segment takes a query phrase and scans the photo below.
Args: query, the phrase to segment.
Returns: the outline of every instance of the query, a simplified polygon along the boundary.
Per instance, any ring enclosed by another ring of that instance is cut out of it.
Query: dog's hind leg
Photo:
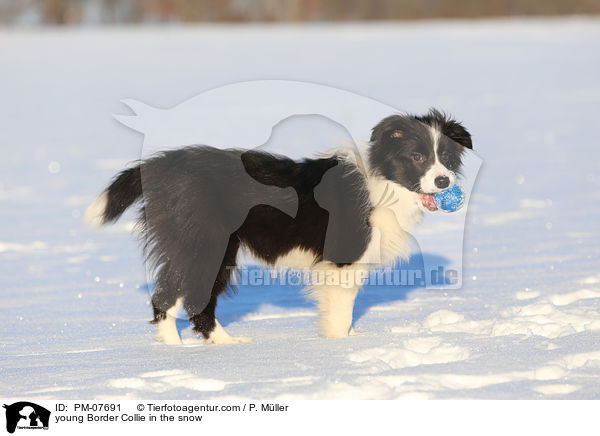
[[[207,344],[213,344],[217,345],[248,342],[252,340],[251,338],[241,337],[233,337],[226,332],[216,318],[215,312],[219,295],[226,290],[230,282],[232,272],[236,265],[236,258],[238,249],[240,244],[237,235],[233,234],[230,238],[221,264],[216,279],[213,284],[212,288],[211,297],[205,308],[199,313],[194,314],[188,310],[190,316],[190,320],[194,325],[194,330],[203,336]]]
[[[194,325],[194,330],[197,332],[202,334],[207,344],[222,345],[228,344],[249,342],[253,339],[245,337],[233,337],[224,329],[218,321],[215,316],[216,302],[217,298],[213,296],[207,307],[199,314],[192,316],[190,319]]]
[[[158,275],[156,289],[152,297],[152,302],[154,317],[151,323],[156,325],[156,338],[163,343],[170,345],[176,345],[182,343],[179,333],[176,326],[177,315],[183,304],[183,298],[177,295],[177,290],[180,286],[177,279],[177,274],[172,273],[170,263],[167,262],[161,269]]]
[[[242,343],[251,342],[253,338],[247,337],[235,337],[230,335],[227,332],[215,318],[215,327],[206,340],[207,344],[221,345],[237,343]]]
[[[182,343],[181,338],[177,329],[176,322],[178,313],[183,304],[183,299],[181,296],[172,307],[165,311],[163,311],[154,306],[154,319],[152,323],[156,324],[156,338],[167,345],[176,345]]]

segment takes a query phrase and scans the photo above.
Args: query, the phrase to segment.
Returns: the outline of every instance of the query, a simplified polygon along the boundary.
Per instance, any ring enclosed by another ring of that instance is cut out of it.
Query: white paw
[[[192,337],[188,338],[182,339],[183,346],[189,347],[193,347],[202,346],[205,344],[205,340],[203,338],[199,337]]]
[[[215,327],[206,340],[206,344],[222,345],[240,343],[244,343],[252,341],[252,338],[242,337],[234,337],[230,336],[216,319],[215,322]]]
[[[156,339],[160,342],[166,345],[180,345],[182,344],[182,340],[178,337],[168,336],[167,337],[156,334]]]
[[[228,337],[221,337],[209,338],[205,340],[206,344],[217,345],[225,345],[239,343],[245,343],[253,341],[253,339],[249,337],[234,337],[230,336]]]
[[[167,319],[157,324],[156,331],[156,339],[163,343],[167,345],[181,345],[182,341],[176,327],[174,321]]]
[[[182,343],[181,339],[170,338],[165,338],[158,335],[156,335],[156,339],[160,342],[166,345],[181,345]]]
[[[345,319],[340,320],[340,319],[327,318],[327,319],[321,321],[321,335],[326,338],[340,338],[347,337],[351,335],[355,334],[349,320]]]

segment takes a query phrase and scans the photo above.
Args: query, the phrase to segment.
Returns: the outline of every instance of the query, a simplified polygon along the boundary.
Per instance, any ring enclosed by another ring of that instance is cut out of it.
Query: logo
[[[22,401],[23,402],[17,402],[11,405],[2,405],[6,410],[6,428],[9,433],[14,433],[16,429],[42,429],[47,430],[49,425],[50,416],[51,412],[48,410],[34,403]]]

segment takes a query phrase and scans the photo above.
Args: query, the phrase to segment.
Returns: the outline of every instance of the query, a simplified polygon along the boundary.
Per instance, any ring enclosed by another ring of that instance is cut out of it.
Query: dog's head
[[[422,205],[429,210],[435,210],[432,194],[440,192],[454,184],[462,165],[462,155],[465,148],[472,149],[471,135],[462,124],[433,108],[424,116],[403,115],[395,115],[385,118],[373,128],[369,153],[370,168],[383,177],[404,187],[409,190],[419,194]]]

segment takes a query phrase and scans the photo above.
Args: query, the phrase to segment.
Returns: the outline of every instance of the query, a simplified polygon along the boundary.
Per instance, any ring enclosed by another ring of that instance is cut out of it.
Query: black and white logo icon
[[[10,433],[14,433],[16,429],[48,429],[51,412],[48,410],[34,403],[22,401],[23,402],[17,402],[11,405],[2,405],[6,410],[6,430]]]

